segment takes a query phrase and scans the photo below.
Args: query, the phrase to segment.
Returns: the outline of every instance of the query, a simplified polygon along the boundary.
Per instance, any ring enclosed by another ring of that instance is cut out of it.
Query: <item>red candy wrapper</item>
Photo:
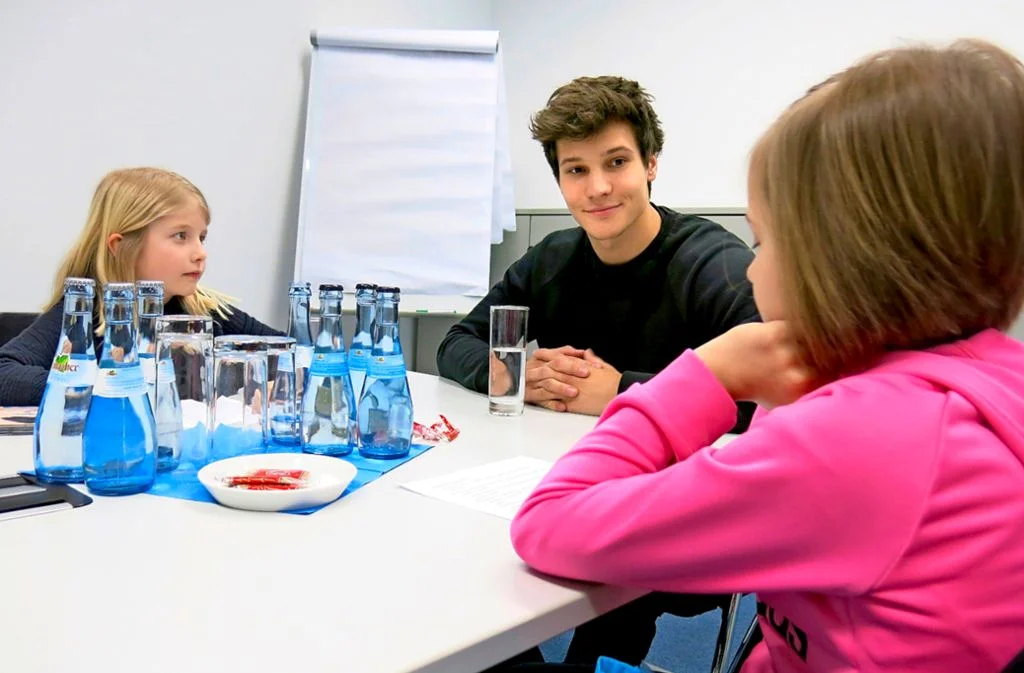
[[[292,490],[304,487],[309,475],[307,471],[299,469],[290,470],[284,469],[256,469],[244,474],[225,477],[222,481],[226,486],[241,488],[249,490]]]
[[[413,422],[413,436],[424,440],[434,442],[441,441],[442,438],[440,433],[418,422]]]
[[[413,423],[413,436],[428,442],[452,442],[459,436],[460,430],[453,425],[444,415],[439,415],[440,420],[428,426],[422,424],[417,422]]]

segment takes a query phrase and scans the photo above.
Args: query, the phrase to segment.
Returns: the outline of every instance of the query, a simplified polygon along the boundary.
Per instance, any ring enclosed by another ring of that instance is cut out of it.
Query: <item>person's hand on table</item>
[[[591,415],[600,415],[618,392],[622,374],[609,364],[599,357],[592,350],[588,349],[583,354],[584,363],[590,368],[587,377],[578,378],[570,383],[577,391],[577,395],[566,403],[566,410],[570,412]]]
[[[529,358],[526,365],[526,402],[561,412],[567,411],[569,402],[577,397],[579,393],[578,383],[591,375],[591,370],[603,365],[585,360],[586,351],[568,345],[552,349],[538,349]]]

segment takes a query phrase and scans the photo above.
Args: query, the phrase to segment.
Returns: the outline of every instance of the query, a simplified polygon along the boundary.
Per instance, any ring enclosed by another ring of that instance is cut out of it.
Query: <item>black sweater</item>
[[[623,374],[619,391],[636,382],[646,381],[669,364],[685,350],[696,347],[739,324],[759,320],[746,270],[754,255],[743,242],[716,223],[656,206],[662,220],[659,234],[641,254],[627,263],[612,266],[601,263],[582,228],[557,231],[547,236],[510,267],[501,280],[464,320],[452,327],[439,347],[437,358],[438,373],[473,390],[486,393],[488,380],[489,306],[504,304],[529,306],[528,341],[536,340],[541,348],[573,347],[589,348]]]
[[[0,348],[0,406],[35,406],[41,402],[47,378],[58,344],[62,327],[63,301],[42,314],[19,335]],[[226,319],[213,315],[213,330],[215,336],[240,334],[255,335],[283,335],[236,308],[231,307],[231,312]],[[165,315],[186,313],[179,299],[175,296],[165,306]],[[97,337],[95,344],[97,359],[102,349],[103,337]]]

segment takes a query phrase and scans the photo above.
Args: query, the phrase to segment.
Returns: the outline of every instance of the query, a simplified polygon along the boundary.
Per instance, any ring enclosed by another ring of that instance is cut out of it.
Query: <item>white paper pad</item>
[[[341,283],[348,287],[369,277],[381,285],[400,285],[405,295],[479,298],[488,293],[490,247],[503,241],[504,231],[515,231],[516,220],[502,55],[497,31],[452,31],[339,28],[313,31],[294,276],[313,283]],[[351,170],[353,158],[359,157],[359,170]]]
[[[511,520],[521,505],[551,467],[552,462],[524,456],[513,458],[455,472],[437,477],[410,482],[402,485],[406,489],[426,496]]]

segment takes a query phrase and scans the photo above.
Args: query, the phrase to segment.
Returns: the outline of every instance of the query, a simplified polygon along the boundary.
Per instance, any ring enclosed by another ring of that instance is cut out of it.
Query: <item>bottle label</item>
[[[368,365],[367,376],[372,378],[383,379],[397,378],[406,376],[406,370],[403,354],[392,354],[394,355],[374,356],[371,357]]]
[[[97,366],[95,358],[81,357],[75,357],[68,354],[60,354],[55,357],[48,375],[47,382],[68,387],[86,386],[94,384],[97,374]]]
[[[293,363],[294,359],[293,355],[289,353],[283,353],[277,357],[277,371],[289,373],[294,371],[294,367]]]
[[[158,374],[161,383],[166,383],[175,380],[175,376],[172,363],[169,358],[164,358],[157,364],[153,354],[144,353],[139,355],[139,361],[143,374],[144,379],[148,385],[156,385]]]
[[[359,347],[352,347],[349,352],[348,360],[350,371],[366,371],[368,366],[370,355],[370,349]]]
[[[147,394],[148,388],[141,367],[136,364],[132,364],[123,367],[113,368],[99,368],[93,391],[94,396],[113,398],[120,398],[131,397],[142,394]]]
[[[347,359],[344,352],[339,351],[337,352],[325,352],[315,353],[312,358],[312,363],[309,371],[311,376],[342,377],[348,375],[348,368]]]
[[[176,382],[176,376],[174,371],[173,364],[170,358],[163,358],[159,363],[157,369],[157,377],[161,385],[171,382]]]
[[[139,364],[142,370],[144,379],[146,383],[151,385],[155,384],[156,378],[156,364],[155,357],[150,353],[140,353],[138,357],[139,359]]]
[[[309,368],[311,365],[313,357],[313,346],[296,346],[295,353],[295,365],[296,369]]]

